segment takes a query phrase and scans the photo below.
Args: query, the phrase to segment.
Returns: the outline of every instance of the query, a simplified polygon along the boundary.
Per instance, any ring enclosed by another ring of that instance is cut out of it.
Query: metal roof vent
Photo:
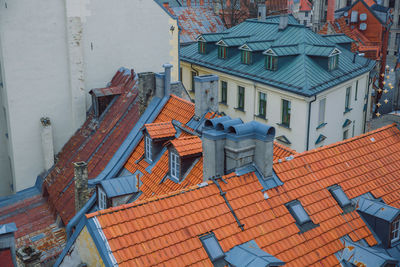
[[[366,13],[362,13],[361,15],[360,13],[360,21],[364,21],[367,20],[367,14]]]
[[[367,24],[365,23],[361,23],[359,27],[359,29],[365,31],[367,28]]]
[[[358,12],[356,11],[352,11],[351,16],[351,22],[354,23],[358,21]]]

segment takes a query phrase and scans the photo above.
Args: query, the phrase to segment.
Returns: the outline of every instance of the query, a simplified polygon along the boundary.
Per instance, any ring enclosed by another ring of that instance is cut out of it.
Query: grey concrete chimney
[[[258,7],[258,20],[265,21],[266,19],[267,9],[265,4],[259,4]]]
[[[218,104],[219,106],[218,99],[218,82],[219,78],[215,75],[205,75],[201,76],[194,76],[195,86],[195,117],[201,118],[206,112],[211,111],[218,112]]]
[[[143,114],[150,100],[155,93],[155,73],[153,72],[145,72],[141,73],[138,73],[139,81],[138,87],[139,95],[140,106],[139,111],[140,109],[140,114]]]
[[[205,180],[218,175],[223,175],[234,171],[247,165],[255,165],[265,179],[272,177],[273,173],[272,167],[273,159],[273,143],[275,132],[274,128],[258,122],[254,121],[248,123],[244,123],[239,119],[232,119],[226,116],[210,120],[206,120],[202,134],[203,156],[203,175]]]
[[[280,31],[286,29],[288,25],[288,14],[281,14],[279,18],[279,23],[278,30]]]
[[[74,169],[75,191],[75,209],[76,213],[79,212],[89,199],[88,182],[88,172],[87,163],[85,162],[75,162],[74,165]]]
[[[163,98],[164,96],[168,96],[170,95],[171,85],[171,69],[173,65],[166,63],[167,64],[163,64],[163,66],[165,70],[163,73],[156,73],[155,76],[156,91],[155,95],[160,98]]]
[[[42,117],[40,120],[42,125],[41,130],[41,135],[42,147],[44,166],[45,171],[49,170],[54,164],[54,152],[53,141],[52,126],[49,118],[47,117]]]

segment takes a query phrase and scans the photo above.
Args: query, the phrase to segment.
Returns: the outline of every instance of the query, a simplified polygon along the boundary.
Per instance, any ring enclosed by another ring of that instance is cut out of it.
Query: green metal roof
[[[180,53],[182,60],[194,64],[265,84],[301,95],[310,96],[317,94],[322,91],[367,72],[374,68],[375,62],[363,57],[356,56],[355,62],[353,63],[354,54],[326,38],[297,23],[293,17],[289,16],[288,26],[283,30],[278,30],[279,16],[275,16],[265,21],[250,19],[225,31],[223,35],[223,39],[238,37],[233,39],[243,41],[253,52],[253,60],[251,65],[241,64],[240,49],[234,48],[227,59],[220,59],[216,48],[212,48],[207,54],[199,54],[197,44],[182,47]],[[270,48],[278,55],[278,69],[274,71],[265,70],[265,57],[262,53]],[[340,51],[338,68],[332,71],[328,71],[328,62],[321,57],[327,57],[335,48]],[[221,39],[220,37],[215,43]]]
[[[239,46],[243,45],[247,40],[250,36],[246,36],[248,37],[236,37],[222,38],[221,41],[223,41],[226,45],[230,47]]]
[[[346,35],[344,34],[334,34],[332,35],[320,35],[323,37],[327,40],[334,43],[339,44],[351,43],[355,41]]]

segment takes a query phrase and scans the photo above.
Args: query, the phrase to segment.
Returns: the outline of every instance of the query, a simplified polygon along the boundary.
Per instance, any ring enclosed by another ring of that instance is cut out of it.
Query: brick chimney
[[[211,111],[218,112],[218,82],[219,78],[215,75],[205,75],[201,76],[194,76],[195,86],[195,116],[200,119],[206,112]]]
[[[327,22],[334,22],[334,18],[335,4],[335,0],[328,0],[327,13]]]
[[[76,213],[79,212],[89,199],[88,182],[88,174],[87,163],[85,162],[75,162],[74,165],[74,170],[75,192],[75,209]]]
[[[273,142],[275,135],[275,128],[255,121],[244,123],[239,119],[232,119],[227,116],[210,120],[206,120],[202,134],[203,158],[203,171],[204,179],[206,180],[213,176],[222,175],[232,172],[247,165],[255,165],[265,179],[272,177],[273,173],[272,167],[273,159]]]

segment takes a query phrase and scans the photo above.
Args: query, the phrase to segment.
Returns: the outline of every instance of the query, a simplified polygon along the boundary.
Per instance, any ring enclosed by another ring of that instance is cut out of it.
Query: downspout
[[[368,111],[369,97],[369,90],[372,83],[372,79],[370,78],[370,74],[368,77],[368,83],[367,94],[366,107],[365,105],[366,109],[364,115],[364,120],[363,133],[367,132],[366,131],[367,115]]]
[[[310,126],[311,110],[311,104],[316,101],[316,95],[314,95],[314,100],[310,101],[309,104],[308,121],[307,134],[306,149],[307,151],[309,148],[309,142]]]

